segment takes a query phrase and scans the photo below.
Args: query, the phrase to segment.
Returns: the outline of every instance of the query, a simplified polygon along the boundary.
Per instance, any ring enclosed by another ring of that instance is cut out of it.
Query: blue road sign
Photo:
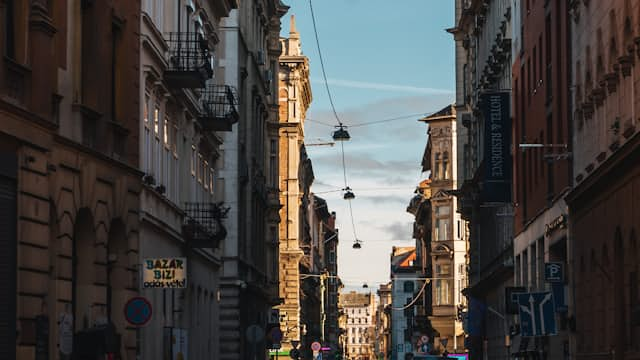
[[[142,297],[133,297],[126,303],[124,311],[126,320],[132,325],[137,326],[142,326],[146,324],[151,318],[152,314],[152,307],[150,303],[146,298]]]
[[[559,262],[552,262],[548,263],[545,263],[545,282],[563,282],[564,278],[563,263]]]
[[[521,336],[542,336],[557,335],[557,330],[555,316],[555,305],[552,292],[536,292],[534,293],[518,293],[514,295],[517,299],[519,312],[521,331]]]

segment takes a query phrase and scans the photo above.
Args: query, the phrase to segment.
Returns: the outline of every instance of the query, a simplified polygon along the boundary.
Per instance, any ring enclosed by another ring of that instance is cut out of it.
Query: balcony
[[[232,131],[232,125],[238,121],[239,117],[237,109],[238,101],[238,97],[235,88],[225,85],[210,84],[202,93],[200,100],[201,110],[199,117],[200,122],[204,130],[211,131]]]
[[[209,48],[208,41],[199,33],[174,32],[168,34],[167,44],[169,48],[169,65],[167,70],[165,70],[165,81],[171,86],[177,88],[204,88],[207,80],[213,78],[213,68],[212,66],[213,58]]]
[[[185,203],[185,219],[182,228],[184,239],[191,248],[218,248],[220,241],[226,237],[227,232],[221,220],[225,218],[230,208],[224,208],[221,203]]]

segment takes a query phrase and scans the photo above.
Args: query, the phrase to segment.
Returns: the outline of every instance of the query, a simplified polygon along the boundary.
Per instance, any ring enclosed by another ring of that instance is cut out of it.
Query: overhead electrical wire
[[[315,37],[317,48],[321,66],[322,74],[324,81],[326,90],[332,110],[336,120],[341,127],[343,125],[338,115],[335,107],[330,89],[328,83],[325,68],[319,39],[316,22],[315,15],[312,3],[312,0],[309,0],[309,4],[311,13],[312,20]]]
[[[333,114],[338,124],[339,129],[343,130],[344,126],[337,113],[329,85],[324,64],[319,38],[317,27],[315,14],[312,2],[312,0],[309,0],[309,4],[316,43],[322,74],[324,81],[325,87]],[[344,191],[349,193],[350,189],[347,180],[347,176],[344,146],[344,141],[341,141],[341,153],[344,184]],[[357,236],[351,201],[351,198],[344,198],[348,201],[350,217],[353,233],[355,243],[358,244],[360,241]]]

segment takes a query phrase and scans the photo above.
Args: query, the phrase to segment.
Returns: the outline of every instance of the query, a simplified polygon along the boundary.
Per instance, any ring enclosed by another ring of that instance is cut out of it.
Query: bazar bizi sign
[[[143,288],[187,288],[186,267],[186,258],[149,258],[144,260],[143,267]]]

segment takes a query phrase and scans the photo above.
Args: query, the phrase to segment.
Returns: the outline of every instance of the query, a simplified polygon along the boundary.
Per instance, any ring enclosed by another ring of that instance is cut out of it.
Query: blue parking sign
[[[552,262],[548,263],[545,263],[545,282],[563,282],[564,278],[563,263],[559,262]]]

